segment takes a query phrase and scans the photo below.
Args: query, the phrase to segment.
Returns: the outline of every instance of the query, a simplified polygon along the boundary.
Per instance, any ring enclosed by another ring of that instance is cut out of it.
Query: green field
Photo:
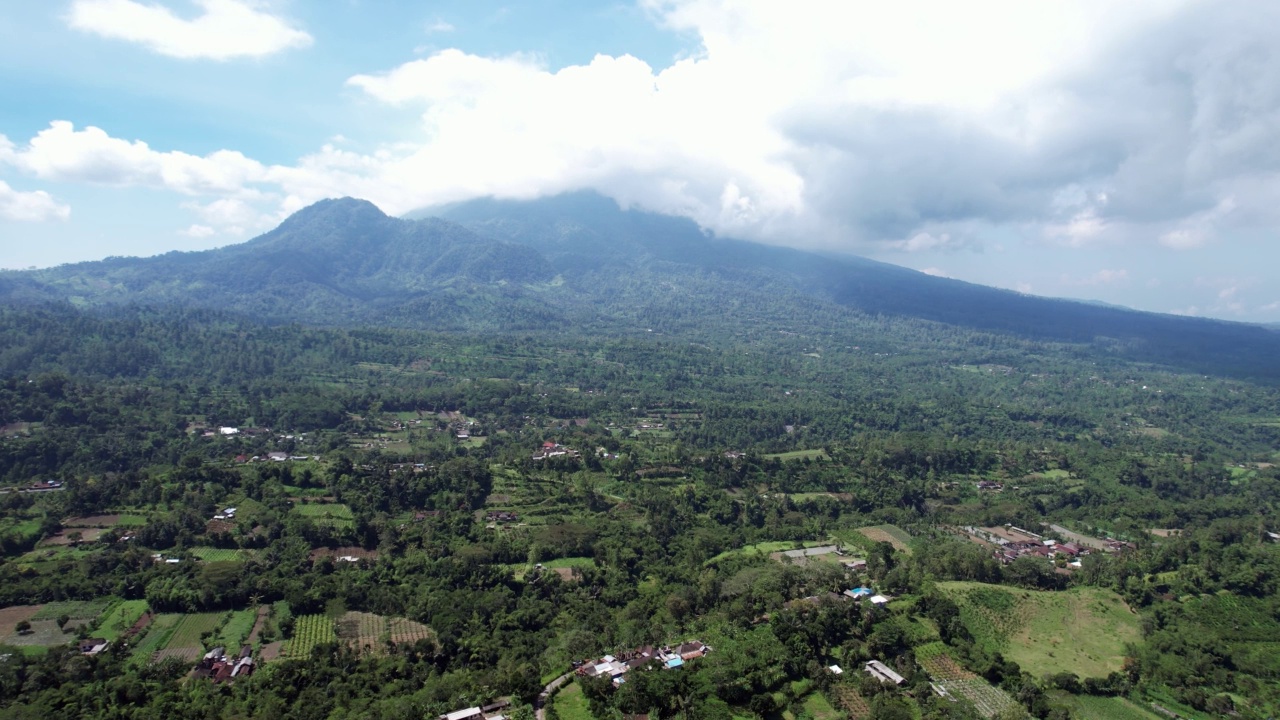
[[[813,450],[800,450],[781,453],[766,454],[762,456],[765,459],[776,459],[784,462],[798,460],[830,460],[830,458],[824,449],[815,449]]]
[[[350,508],[343,504],[313,503],[315,504],[302,504],[295,506],[294,511],[318,524],[325,524],[337,527],[354,527],[354,516]]]
[[[834,708],[825,696],[819,692],[813,692],[804,699],[803,705],[806,711],[816,720],[836,720],[843,715]]]
[[[594,720],[594,716],[590,712],[587,701],[580,686],[575,682],[566,686],[555,695],[552,704],[561,720]]]
[[[166,613],[156,615],[143,638],[134,648],[131,661],[135,663],[144,663],[150,660],[152,654],[165,646],[171,636],[176,625],[183,619],[183,615],[178,613]]]
[[[772,553],[801,548],[816,547],[833,543],[826,541],[806,541],[798,543],[794,541],[767,541],[725,551],[706,561],[707,566],[713,564],[729,557],[737,555],[749,555],[766,556]]]
[[[181,621],[177,624],[164,647],[169,648],[183,648],[202,647],[201,637],[204,633],[213,631],[221,624],[224,614],[220,613],[198,613],[184,615]]]
[[[73,624],[77,621],[94,621],[109,608],[116,599],[108,597],[87,601],[70,601],[47,603],[33,616],[31,620],[52,620],[64,615],[70,618]]]
[[[249,609],[231,612],[229,617],[219,631],[213,643],[225,647],[229,653],[234,651],[244,644],[256,620],[256,610]]]
[[[1164,717],[1123,697],[1077,696],[1064,696],[1063,700],[1068,702],[1071,712],[1071,717],[1080,720],[1164,720]]]
[[[1081,677],[1102,677],[1121,669],[1125,644],[1140,642],[1139,619],[1113,591],[1097,588],[1079,588],[1058,592],[1024,590],[970,582],[943,582],[938,586],[953,597],[960,607],[962,619],[976,641],[999,651],[1034,675],[1070,671]]]
[[[228,562],[241,561],[253,556],[252,550],[232,549],[226,549],[206,547],[191,548],[190,552],[199,559],[206,562]]]
[[[147,600],[124,600],[112,607],[95,630],[94,634],[110,641],[114,641],[137,622],[147,610]]]

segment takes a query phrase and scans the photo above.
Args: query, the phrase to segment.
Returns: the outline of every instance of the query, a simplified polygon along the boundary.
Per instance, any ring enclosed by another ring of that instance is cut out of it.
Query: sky
[[[0,21],[0,268],[18,269],[121,256],[204,249],[245,241],[320,198],[351,196],[369,199],[391,215],[481,196],[530,198],[592,188],[625,206],[685,216],[720,235],[828,252],[853,253],[939,275],[1040,295],[1097,300],[1151,311],[1280,323],[1280,2],[1230,0],[901,0],[891,3],[856,0],[524,0],[520,2],[351,0],[50,0],[6,3]]]

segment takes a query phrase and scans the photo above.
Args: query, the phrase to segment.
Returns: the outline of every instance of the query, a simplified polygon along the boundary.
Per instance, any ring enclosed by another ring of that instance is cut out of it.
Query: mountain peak
[[[281,224],[280,228],[302,224],[311,224],[317,222],[323,222],[342,226],[365,223],[372,221],[384,220],[389,217],[383,211],[370,201],[351,197],[341,197],[321,200],[294,213]]]

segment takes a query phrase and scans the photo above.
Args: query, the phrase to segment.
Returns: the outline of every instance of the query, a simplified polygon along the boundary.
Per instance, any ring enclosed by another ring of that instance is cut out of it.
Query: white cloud
[[[928,267],[920,270],[924,274],[936,277],[947,278],[951,276],[945,271],[936,267]]]
[[[214,228],[206,225],[194,224],[184,230],[180,231],[180,234],[197,239],[203,239],[214,235],[218,232]]]
[[[455,31],[455,26],[439,17],[437,17],[426,24],[426,31],[428,34],[441,33],[449,33]]]
[[[1119,4],[1103,0],[994,0],[976,5],[933,0],[880,3],[823,0],[787,5],[769,1],[641,0],[658,22],[700,39],[700,50],[659,69],[627,54],[554,69],[535,56],[484,57],[452,49],[347,80],[368,98],[417,117],[417,124],[366,153],[371,138],[352,129],[289,166],[268,166],[229,150],[198,157],[57,122],[22,148],[0,146],[0,159],[42,178],[162,187],[200,198],[241,200],[258,218],[223,222],[194,211],[209,228],[251,228],[324,197],[350,195],[368,198],[390,213],[483,195],[524,198],[592,187],[624,203],[687,216],[718,232],[795,245],[922,252],[980,248],[994,236],[1079,246],[1118,242],[1191,248],[1280,223],[1280,27],[1280,5],[1228,0],[1140,0]],[[1092,276],[1068,282],[1119,285],[1126,276]],[[206,15],[225,5],[208,1]],[[82,0],[74,7],[109,4]]]
[[[0,160],[17,166],[44,180],[120,186],[136,185],[165,188],[189,195],[234,193],[242,190],[246,184],[264,180],[267,168],[235,151],[221,150],[202,157],[175,151],[165,152],[155,151],[142,141],[128,141],[111,137],[103,130],[92,126],[77,131],[70,122],[56,121],[36,135],[25,148],[11,148],[8,153],[0,153]]]
[[[255,8],[256,3],[239,0],[192,0],[203,12],[191,19],[181,18],[168,7],[129,0],[74,0],[67,20],[73,28],[105,37],[138,43],[160,54],[183,59],[205,58],[223,60],[239,57],[261,57],[287,49],[310,46],[314,39],[307,33],[293,27],[281,18]]]
[[[55,200],[46,191],[35,191],[25,192],[15,190],[4,181],[0,181],[0,218],[19,221],[36,222],[51,220],[66,220],[70,214],[70,207]]]
[[[1093,286],[1112,285],[1127,282],[1130,276],[1126,269],[1102,269],[1093,274],[1082,278],[1074,278],[1065,274],[1061,276],[1060,283],[1065,286]]]

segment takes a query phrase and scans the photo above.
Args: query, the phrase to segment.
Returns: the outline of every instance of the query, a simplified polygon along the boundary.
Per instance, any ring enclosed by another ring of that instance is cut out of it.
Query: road
[[[545,705],[554,692],[573,677],[573,672],[568,672],[556,678],[546,685],[535,701],[535,712],[536,720],[545,720]]]

